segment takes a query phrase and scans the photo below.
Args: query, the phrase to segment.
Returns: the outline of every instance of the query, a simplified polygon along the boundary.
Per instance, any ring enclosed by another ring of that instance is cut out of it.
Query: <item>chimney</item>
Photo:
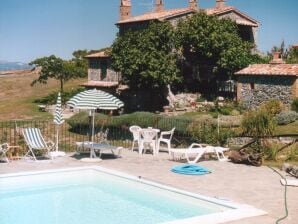
[[[155,8],[155,12],[161,12],[165,9],[164,8],[163,0],[156,0]]]
[[[273,58],[270,62],[270,64],[285,64],[285,63],[281,57],[281,53],[282,52],[277,51],[273,52]]]
[[[216,7],[217,9],[221,9],[225,7],[225,0],[216,0]]]
[[[189,0],[189,8],[195,10],[196,10],[198,6],[197,1],[198,0]]]
[[[121,0],[120,7],[120,20],[125,20],[130,18],[131,16],[131,1],[129,0]]]

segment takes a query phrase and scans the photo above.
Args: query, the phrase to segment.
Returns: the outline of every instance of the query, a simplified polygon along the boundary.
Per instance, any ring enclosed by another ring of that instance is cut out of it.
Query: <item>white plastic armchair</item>
[[[145,149],[150,148],[154,149],[153,150],[153,155],[155,155],[157,146],[156,143],[157,133],[156,131],[152,129],[153,130],[147,129],[142,129],[140,132],[139,149],[139,154],[142,154]],[[147,148],[146,147],[147,145]]]
[[[140,144],[139,145],[140,137],[140,132],[142,129],[141,127],[134,125],[135,126],[131,126],[129,129],[133,136],[132,146],[131,150],[134,150],[135,142],[138,143],[138,148]]]
[[[161,132],[160,137],[158,140],[157,149],[157,153],[159,153],[161,143],[163,143],[167,145],[167,149],[170,154],[171,142],[175,129],[175,126],[172,130],[168,131]]]

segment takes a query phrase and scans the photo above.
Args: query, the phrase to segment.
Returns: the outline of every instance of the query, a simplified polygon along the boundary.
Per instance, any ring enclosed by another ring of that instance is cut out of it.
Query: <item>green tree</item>
[[[87,55],[102,51],[109,53],[111,49],[109,48],[101,48],[103,49],[95,50],[86,50],[88,49],[81,50],[77,50],[72,53],[73,58],[70,60],[75,63],[75,66],[80,68],[84,71],[84,75],[82,76],[87,76],[88,66],[88,60],[86,58]]]
[[[60,90],[63,94],[63,91],[64,83],[70,80],[71,79],[73,79],[84,76],[84,71],[82,67],[77,67],[74,62],[70,61],[65,61],[62,59],[53,55],[50,55],[52,56],[39,58],[31,62],[30,61],[30,65],[34,65],[42,68],[39,74],[39,77],[31,83],[32,86],[38,83],[46,84],[48,80],[48,79],[52,78],[60,81]]]
[[[198,13],[185,20],[179,21],[177,29],[177,35],[176,48],[180,50],[182,58],[194,68],[207,64],[211,67],[214,74],[223,74],[231,76],[238,70],[249,65],[250,64],[262,61],[260,56],[251,53],[253,47],[252,43],[242,40],[238,32],[237,24],[229,19],[219,19],[218,17],[206,15],[205,13]]]
[[[89,53],[89,51],[85,49],[83,50],[77,50],[72,53],[73,57],[73,58],[70,60],[74,62],[77,67],[80,67],[86,71],[86,75],[87,74],[88,64],[88,60],[84,57],[87,56]]]
[[[129,31],[122,35],[118,35],[112,46],[111,56],[112,58],[112,66],[116,71],[121,72],[124,83],[128,84],[131,90],[146,89],[161,89],[166,87],[166,85],[181,81],[181,77],[177,65],[177,56],[174,50],[174,29],[170,23],[166,22],[160,22],[156,23],[152,22],[148,27],[139,31]]]
[[[296,47],[293,47],[289,48],[287,57],[286,62],[290,64],[298,64],[298,48]]]

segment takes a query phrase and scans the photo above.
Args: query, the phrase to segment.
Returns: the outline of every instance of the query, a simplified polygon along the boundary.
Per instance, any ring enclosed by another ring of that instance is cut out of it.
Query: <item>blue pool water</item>
[[[93,170],[83,170],[79,171],[73,171],[13,177],[0,178],[0,223],[3,224],[102,224],[115,224],[123,223],[134,224],[139,223],[143,224],[167,222],[197,216],[219,212],[227,209],[227,208],[197,199],[134,181]]]

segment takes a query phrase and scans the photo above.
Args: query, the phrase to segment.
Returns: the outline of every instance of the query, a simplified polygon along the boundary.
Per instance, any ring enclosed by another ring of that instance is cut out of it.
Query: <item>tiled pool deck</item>
[[[170,171],[171,167],[180,163],[169,160],[168,153],[160,153],[159,156],[154,157],[150,154],[140,155],[136,152],[125,150],[122,155],[122,158],[115,159],[110,157],[104,157],[103,161],[99,163],[87,163],[69,155],[63,158],[57,158],[51,161],[43,161],[35,163],[21,160],[12,162],[8,164],[0,163],[0,174],[51,169],[96,165],[120,171],[137,176],[141,176],[147,179],[192,192],[214,197],[226,198],[236,202],[250,205],[268,212],[268,215],[245,219],[239,221],[229,222],[229,224],[271,224],[284,215],[284,188],[280,183],[280,178],[277,174],[267,167],[254,167],[243,165],[238,165],[227,162],[209,161],[203,161],[198,163],[212,170],[212,174],[201,176],[187,176],[175,174]],[[289,215],[287,219],[282,222],[288,224],[298,224],[298,187],[288,187],[288,201]]]

